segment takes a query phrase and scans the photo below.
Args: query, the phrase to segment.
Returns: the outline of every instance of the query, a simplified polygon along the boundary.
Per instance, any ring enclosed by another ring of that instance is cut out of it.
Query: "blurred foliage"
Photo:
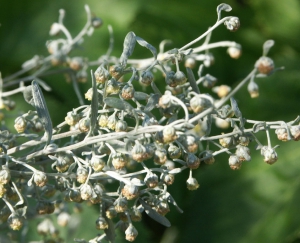
[[[136,242],[181,242],[204,242],[208,243],[221,242],[281,242],[294,243],[300,241],[299,197],[300,193],[299,161],[300,155],[299,144],[294,142],[282,144],[276,141],[272,134],[273,144],[283,145],[277,151],[280,160],[271,167],[263,162],[263,158],[251,147],[253,157],[251,162],[245,164],[240,171],[231,171],[228,166],[227,156],[216,157],[217,162],[211,166],[201,166],[196,175],[202,186],[196,191],[188,191],[185,184],[188,174],[184,173],[176,178],[175,184],[170,187],[172,194],[184,211],[181,216],[171,205],[171,211],[167,216],[172,223],[172,228],[166,229],[145,216],[142,224],[135,224],[140,232]],[[61,7],[66,10],[65,24],[74,35],[81,29],[85,22],[84,4],[89,4],[94,14],[102,18],[104,22],[103,27],[95,32],[93,36],[85,40],[84,49],[73,52],[74,56],[82,55],[94,60],[107,51],[109,39],[107,28],[108,24],[113,25],[115,40],[114,55],[119,56],[122,49],[123,39],[128,31],[133,31],[157,48],[162,39],[169,39],[174,42],[168,48],[180,47],[197,37],[216,21],[216,6],[221,2],[214,0],[209,1],[189,0],[165,0],[139,1],[103,0],[69,1],[65,0],[39,1],[0,0],[0,70],[4,77],[19,70],[22,63],[36,54],[47,56],[45,45],[50,26],[58,17],[58,11]],[[243,56],[237,60],[230,59],[223,48],[212,51],[216,60],[215,65],[204,71],[217,77],[220,84],[235,85],[252,70],[254,63],[262,55],[262,44],[268,39],[275,39],[275,45],[268,55],[274,59],[276,67],[285,66],[285,70],[265,79],[257,80],[260,88],[260,96],[256,99],[250,99],[245,86],[236,96],[241,110],[246,118],[261,120],[292,120],[299,114],[300,68],[300,41],[300,3],[296,0],[227,0],[234,10],[228,14],[240,17],[241,29],[233,34],[221,26],[213,32],[212,41],[231,40],[238,42],[243,46]],[[78,102],[72,88],[61,75],[44,78],[54,91],[45,95],[54,124],[58,124],[64,117],[66,112],[77,106]],[[76,237],[92,237],[97,234],[94,224],[96,212],[92,209],[85,209],[81,227],[76,233]],[[147,57],[152,54],[137,46],[132,58]],[[24,109],[28,109],[27,105],[22,106],[22,96],[16,98],[18,106],[14,114]],[[27,240],[33,240],[36,222],[31,224]],[[80,84],[83,93],[89,88],[90,84]],[[123,237],[118,237],[118,242],[124,242]],[[260,136],[261,141],[266,142],[265,136]],[[66,242],[71,242],[72,237]]]

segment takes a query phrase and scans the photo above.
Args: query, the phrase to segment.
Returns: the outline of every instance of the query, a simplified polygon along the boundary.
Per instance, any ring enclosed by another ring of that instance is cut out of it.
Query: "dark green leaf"
[[[171,225],[171,224],[168,219],[158,213],[149,206],[145,201],[140,198],[139,200],[140,202],[144,208],[146,214],[153,219],[159,223],[167,227],[170,227]]]
[[[141,46],[145,47],[151,51],[155,59],[157,59],[157,51],[155,47],[154,47],[150,44],[140,37],[136,36],[136,40]]]

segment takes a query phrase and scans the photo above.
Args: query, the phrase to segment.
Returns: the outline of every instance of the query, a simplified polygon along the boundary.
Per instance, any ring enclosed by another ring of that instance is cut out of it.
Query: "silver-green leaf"
[[[136,42],[136,35],[131,30],[126,36],[124,40],[123,49],[123,50],[122,54],[120,58],[120,62],[122,66],[126,66],[128,58],[131,56],[134,50]]]
[[[146,41],[140,37],[136,36],[136,40],[138,43],[140,45],[147,48],[147,49],[151,51],[155,59],[157,59],[157,51],[155,47],[154,47]]]

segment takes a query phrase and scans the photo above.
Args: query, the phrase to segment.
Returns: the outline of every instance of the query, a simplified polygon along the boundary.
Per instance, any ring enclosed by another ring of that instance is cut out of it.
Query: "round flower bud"
[[[115,130],[117,122],[118,121],[115,114],[112,114],[112,115],[108,117],[107,123],[107,127],[112,130]]]
[[[100,215],[96,221],[96,228],[99,230],[103,230],[108,228],[109,227],[107,222],[105,218],[101,216]]]
[[[147,150],[145,146],[144,146],[138,142],[137,141],[132,149],[131,153],[132,155],[132,159],[138,162],[141,162],[149,158],[149,155]]]
[[[102,26],[103,24],[103,22],[101,18],[97,17],[93,17],[91,20],[91,23],[94,28],[98,28]]]
[[[264,157],[264,161],[269,164],[272,164],[276,162],[278,158],[277,154],[275,150],[275,149],[265,146],[264,145],[261,149],[261,155],[265,156]]]
[[[189,177],[186,183],[187,183],[187,189],[190,190],[195,190],[199,188],[199,184],[197,180],[194,178],[190,177],[190,179]]]
[[[205,60],[204,58],[203,63],[205,67],[209,67],[213,65],[215,63],[215,59],[213,55],[210,53],[209,53],[205,55]]]
[[[58,215],[57,220],[58,225],[59,225],[63,227],[67,226],[70,220],[70,218],[71,218],[69,213],[65,212],[62,212]]]
[[[274,63],[272,59],[268,57],[263,56],[261,57],[256,61],[255,66],[261,74],[266,74],[266,75],[273,71],[274,69]]]
[[[167,126],[163,129],[162,134],[163,138],[163,142],[166,144],[173,142],[177,139],[178,136],[177,136],[175,128],[171,126]]]
[[[166,84],[170,86],[171,87],[176,87],[178,85],[174,79],[175,72],[173,71],[169,71],[168,73],[167,71],[165,78]]]
[[[282,141],[288,141],[288,134],[285,128],[279,128],[275,130],[276,135],[277,133],[277,138]]]
[[[148,86],[153,82],[154,78],[154,77],[151,71],[147,71],[143,72],[140,79],[140,83],[146,86]]]
[[[133,207],[133,208],[130,212],[130,216],[131,220],[137,222],[141,221],[142,217],[142,215],[139,209],[135,207]]]
[[[257,84],[253,81],[250,81],[247,87],[247,89],[251,97],[251,98],[255,98],[259,96],[259,88]]]
[[[90,159],[90,164],[94,171],[97,172],[101,171],[104,167],[106,163],[105,162],[105,161],[100,158],[96,156],[92,156],[91,161]]]
[[[242,163],[236,155],[231,155],[229,158],[229,165],[232,170],[237,170],[241,168]]]
[[[241,56],[242,50],[241,52],[241,47],[239,46],[232,46],[227,49],[227,53],[229,54],[231,58],[237,59]]]
[[[56,35],[60,32],[61,28],[60,30],[60,24],[56,23],[53,23],[51,26],[49,34],[52,36]]]
[[[128,126],[126,121],[122,120],[118,120],[115,126],[115,131],[118,132],[123,132],[127,131]]]
[[[58,172],[62,172],[62,173],[66,171],[73,162],[72,156],[71,158],[69,155],[63,154],[59,154],[55,163],[55,168]]]
[[[196,60],[192,57],[188,57],[185,61],[185,67],[187,67],[191,69],[195,68],[196,64]]]
[[[53,234],[56,230],[51,220],[47,218],[45,219],[37,225],[37,232],[42,235],[46,236],[48,234]]]
[[[250,138],[248,134],[244,134],[237,137],[239,138],[237,139],[239,144],[243,146],[248,146],[250,142]]]
[[[172,185],[174,182],[175,178],[174,174],[170,174],[162,173],[161,175],[161,179],[164,183],[168,185]]]
[[[238,17],[231,17],[230,19],[224,22],[224,23],[228,30],[232,31],[233,32],[237,31],[239,29],[240,25],[240,21]]]
[[[194,135],[185,135],[187,136],[182,136],[182,140],[181,142],[188,151],[188,152],[192,153],[196,153],[198,150],[198,141]]]
[[[130,99],[134,98],[134,94],[135,90],[133,86],[133,85],[130,84],[126,84],[122,89],[121,94],[122,98],[126,100],[130,100]]]
[[[76,74],[76,78],[77,82],[82,83],[86,83],[88,79],[88,75],[86,71],[87,70],[79,70]]]
[[[198,168],[200,164],[200,160],[195,154],[191,153],[187,153],[185,156],[185,160],[187,167],[189,167],[191,169],[196,169]]]
[[[173,79],[174,77],[174,82],[178,85],[182,85],[186,83],[187,79],[185,74],[181,71],[177,71],[174,76]]]
[[[114,204],[115,208],[115,209],[117,213],[124,212],[127,210],[127,205],[128,203],[126,198],[119,198],[117,199],[116,200]]]
[[[66,117],[65,118],[66,123],[70,126],[73,126],[78,123],[80,117],[79,116],[76,112],[72,111],[70,112],[68,112]]]
[[[170,107],[172,104],[171,94],[170,91],[165,91],[167,92],[163,95],[161,97],[159,100],[158,105],[159,103],[159,106],[165,109]]]
[[[34,173],[33,178],[34,183],[39,187],[41,187],[45,186],[48,180],[46,174],[44,172],[38,171]]]
[[[158,176],[155,174],[151,172],[148,172],[144,179],[144,181],[147,186],[147,187],[152,188],[156,187],[158,184]]]
[[[86,117],[85,117],[83,118],[79,121],[79,122],[78,126],[80,131],[83,132],[88,132],[90,129],[90,124],[91,126],[90,122],[90,118]]]
[[[117,215],[117,213],[114,206],[110,206],[106,211],[106,217],[110,219],[115,218]]]
[[[116,153],[112,155],[112,164],[116,170],[120,170],[124,168],[127,164],[128,163],[130,158],[129,157],[127,154],[117,153]]]
[[[290,130],[293,140],[298,141],[300,140],[300,125],[296,125],[298,126],[292,126],[290,129]]]
[[[216,126],[222,129],[225,129],[229,128],[230,124],[231,123],[227,121],[227,120],[216,117],[215,120],[215,122]]]
[[[7,189],[6,189],[4,184],[0,184],[0,198],[2,198],[6,193]]]
[[[91,101],[93,96],[93,91],[91,87],[85,94],[85,99],[86,99],[90,101]]]
[[[236,147],[237,149],[235,153],[238,157],[241,162],[246,161],[250,161],[251,159],[250,153],[250,149],[248,147],[240,145],[237,145]]]
[[[21,216],[13,213],[8,217],[7,222],[9,226],[12,230],[20,230],[22,227],[24,223],[24,217]]]
[[[125,231],[125,238],[126,240],[131,242],[135,240],[138,234],[138,232],[135,227],[131,224],[130,223],[128,227]]]
[[[44,201],[39,201],[36,207],[36,210],[37,214],[43,215],[46,214],[51,214],[53,213],[55,209],[55,205],[52,203],[48,201],[42,200]]]
[[[182,152],[181,151],[180,147],[176,146],[175,145],[171,143],[169,146],[168,151],[168,155],[169,155],[171,159],[176,159],[180,158]]]
[[[119,86],[117,81],[115,81],[117,80],[113,78],[109,80],[108,80],[106,89],[106,93],[109,95],[110,94],[118,94],[120,90],[120,86]]]
[[[109,73],[103,66],[99,66],[94,73],[95,77],[97,83],[103,84],[107,81],[109,77]]]
[[[89,172],[88,174],[88,170],[83,167],[78,167],[77,171],[76,172],[76,179],[79,183],[83,184],[87,179]]]
[[[93,189],[92,189],[91,185],[87,184],[82,184],[80,188],[81,199],[82,198],[84,200],[88,200],[92,197],[93,193]]]
[[[64,64],[66,61],[66,56],[60,52],[58,52],[53,54],[52,53],[50,61],[52,66],[58,66]]]
[[[0,171],[0,184],[6,184],[10,181],[11,177],[10,171],[8,167],[4,165],[3,165]]]
[[[216,78],[208,74],[207,73],[204,77],[204,81],[202,83],[203,87],[210,88],[211,88],[216,84],[217,80]]]
[[[106,127],[108,122],[108,115],[106,114],[101,114],[98,118],[98,125],[101,127]]]
[[[69,188],[65,191],[64,192],[64,200],[67,202],[75,202],[80,203],[82,200],[80,191],[77,189],[73,189]]]
[[[167,160],[167,151],[163,148],[159,148],[155,150],[154,155],[154,162],[159,165],[161,165],[165,164],[165,163]]]
[[[198,113],[201,112],[206,109],[212,106],[212,104],[210,100],[201,96],[197,95],[198,96],[194,96],[190,101],[190,106],[194,113]]]
[[[84,61],[82,57],[74,57],[70,59],[69,63],[69,67],[72,69],[76,71],[80,70],[83,66],[84,65]]]
[[[217,93],[218,97],[221,98],[226,97],[229,93],[231,91],[231,87],[230,87],[227,85],[219,85],[221,86],[217,86],[212,89],[213,92]]]
[[[228,148],[233,145],[234,139],[233,137],[224,137],[226,138],[221,138],[220,137],[219,142],[223,147]]]
[[[215,162],[215,158],[213,156],[213,151],[209,150],[208,150],[203,153],[202,154],[201,158],[202,156],[202,158],[205,163],[206,164],[210,165],[214,163]]]
[[[165,215],[170,211],[168,203],[165,201],[158,201],[156,205],[155,206],[156,213],[157,211],[159,214],[164,216]]]
[[[126,184],[122,190],[122,194],[127,200],[131,200],[135,199],[139,195],[139,191],[138,187],[133,184],[128,185]]]
[[[14,128],[15,128],[18,133],[21,133],[25,131],[27,124],[27,123],[24,117],[20,116],[19,118],[18,116],[15,120]]]
[[[123,67],[120,65],[114,65],[109,67],[109,72],[113,78],[115,78],[117,81],[123,74]]]

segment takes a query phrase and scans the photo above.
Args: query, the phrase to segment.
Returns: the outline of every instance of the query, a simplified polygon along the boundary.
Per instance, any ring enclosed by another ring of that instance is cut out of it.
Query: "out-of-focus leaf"
[[[189,67],[186,67],[188,80],[192,88],[192,90],[198,94],[200,94],[200,91],[195,79],[194,75],[192,71]]]
[[[222,19],[221,18],[221,11],[223,11],[230,12],[232,9],[230,5],[223,3],[217,6],[217,10],[218,20]]]
[[[147,215],[159,223],[167,227],[170,227],[171,225],[170,221],[166,218],[158,213],[149,206],[145,201],[140,198],[139,200],[142,205],[143,206],[145,211]]]
[[[136,41],[136,35],[131,30],[126,36],[124,40],[123,49],[122,56],[121,54],[120,61],[121,65],[126,66],[128,58],[131,56],[135,47]]]
[[[263,56],[266,56],[268,53],[271,47],[275,44],[274,40],[267,40],[263,45]]]
[[[145,111],[150,111],[155,108],[158,103],[159,99],[160,99],[161,95],[157,94],[151,94],[145,107]]]
[[[155,59],[157,59],[157,51],[155,47],[154,47],[146,41],[140,37],[136,36],[136,40],[138,43],[139,44],[144,47],[145,47],[151,51]]]
[[[32,91],[32,86],[30,85],[28,86],[26,86],[23,92],[23,95],[26,102],[34,107],[34,101]]]
[[[138,91],[135,91],[134,94],[134,98],[137,100],[147,100],[149,97],[150,96],[146,93]]]

